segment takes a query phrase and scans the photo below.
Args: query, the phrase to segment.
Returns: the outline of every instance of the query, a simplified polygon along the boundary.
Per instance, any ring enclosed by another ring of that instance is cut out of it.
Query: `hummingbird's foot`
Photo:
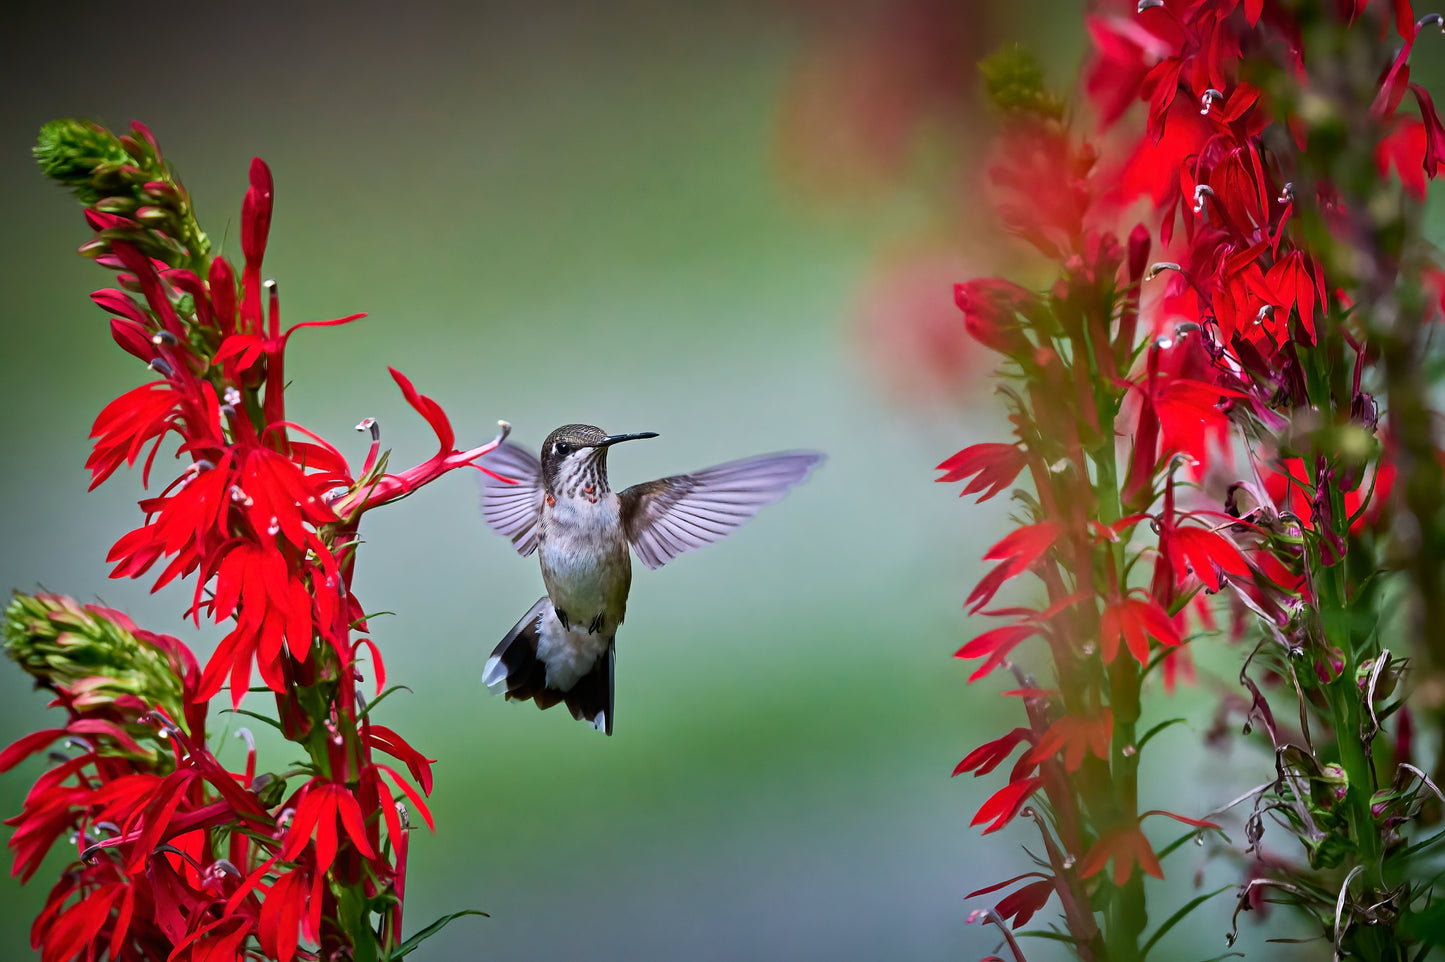
[[[602,629],[604,622],[604,612],[599,612],[592,620],[588,627],[588,634],[598,633]]]
[[[566,612],[559,608],[554,608],[557,617],[564,630],[570,630],[570,625],[568,616]]]

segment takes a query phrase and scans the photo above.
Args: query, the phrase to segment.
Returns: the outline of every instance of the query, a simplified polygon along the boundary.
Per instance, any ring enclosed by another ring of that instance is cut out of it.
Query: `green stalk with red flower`
[[[1338,955],[1403,960],[1443,940],[1421,868],[1441,837],[1423,829],[1426,799],[1445,797],[1411,758],[1411,719],[1398,690],[1405,650],[1436,658],[1428,618],[1441,604],[1441,449],[1427,388],[1432,345],[1427,328],[1445,309],[1422,298],[1422,286],[1445,287],[1419,235],[1418,201],[1445,158],[1445,133],[1427,91],[1409,83],[1408,57],[1433,16],[1416,19],[1407,0],[1391,0],[1387,18],[1364,4],[1149,0],[1128,9],[1102,4],[1088,25],[1097,47],[1085,85],[1109,125],[1136,99],[1149,103],[1148,131],[1098,180],[1094,150],[1071,135],[1051,97],[1018,95],[1040,75],[1008,54],[984,70],[1008,115],[992,180],[1003,224],[1058,266],[1059,280],[1045,296],[997,279],[959,285],[955,297],[973,336],[1003,355],[1016,445],[973,445],[939,466],[986,501],[1028,468],[1034,493],[1016,492],[1026,524],[984,556],[999,562],[968,599],[977,612],[1005,582],[1030,570],[1044,582],[1049,608],[997,610],[1012,621],[961,648],[960,657],[989,656],[971,681],[1004,664],[1020,675],[1029,724],[969,755],[956,771],[990,772],[1020,743],[1032,745],[976,819],[999,829],[1040,790],[1053,818],[1039,823],[1048,857],[1036,881],[996,904],[992,921],[1022,924],[1057,893],[1072,947],[1085,959],[1141,958],[1181,913],[1148,930],[1142,879],[1128,865],[1161,875],[1159,856],[1138,828],[1137,783],[1141,752],[1154,733],[1136,733],[1141,679],[1161,667],[1167,684],[1185,666],[1186,609],[1204,630],[1214,627],[1208,594],[1231,601],[1234,635],[1257,643],[1244,666],[1246,732],[1257,723],[1267,736],[1272,779],[1224,808],[1248,801],[1240,909],[1282,900],[1315,921]],[[1043,690],[1008,661],[1011,648],[1036,634],[1047,639],[1058,689]],[[1142,195],[1154,205],[1153,225],[1131,233],[1126,257],[1102,223]],[[1261,845],[1269,815],[1296,837],[1307,858]],[[1279,722],[1270,699],[1289,698],[1300,729]],[[1154,229],[1170,259],[1145,270]],[[1161,289],[1141,305],[1141,285],[1156,279]],[[1395,724],[1395,746],[1382,751],[1378,737]],[[1399,599],[1416,620],[1388,619]],[[1420,119],[1400,108],[1408,87]],[[1114,885],[1097,876],[1112,857]]]
[[[36,153],[44,171],[76,193],[96,234],[80,251],[118,273],[119,286],[92,295],[110,315],[113,340],[157,376],[105,406],[93,428],[92,488],[143,456],[145,484],[172,434],[184,466],[160,492],[141,501],[145,521],[110,548],[114,577],[140,577],[160,567],[154,588],[193,578],[189,617],[232,626],[203,667],[176,638],[141,630],[120,613],[50,595],[17,597],[5,614],[6,649],[68,715],[65,725],[26,736],[0,754],[0,772],[62,739],[79,748],[39,779],[12,824],[17,873],[28,879],[62,837],[74,838],[75,857],[31,931],[44,962],[89,959],[397,959],[409,954],[438,923],[404,941],[402,927],[410,809],[432,824],[424,797],[432,788],[431,761],[371,715],[386,690],[384,665],[352,586],[361,517],[488,453],[506,436],[460,451],[445,411],[393,369],[392,377],[438,438],[438,453],[412,469],[391,473],[373,420],[369,454],[355,473],[337,448],[286,417],[284,360],[291,334],[302,328],[346,323],[362,315],[281,327],[278,289],[260,273],[272,217],[274,183],[264,162],[253,160],[241,217],[242,270],[212,253],[185,191],[147,129],[136,123],[125,137],[81,121],[57,121],[44,128]],[[261,772],[253,743],[241,773],[223,767],[207,740],[208,700],[229,682],[233,710],[272,725],[304,750],[306,760],[285,772]],[[275,719],[240,708],[254,670],[275,697]],[[361,685],[368,652],[375,699],[368,707]]]

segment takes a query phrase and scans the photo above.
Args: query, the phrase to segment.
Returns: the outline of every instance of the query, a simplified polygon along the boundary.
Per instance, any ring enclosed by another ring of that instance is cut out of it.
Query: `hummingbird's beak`
[[[599,448],[604,448],[620,442],[641,439],[654,438],[660,435],[655,432],[643,432],[639,433],[623,434],[608,436],[593,446]]]

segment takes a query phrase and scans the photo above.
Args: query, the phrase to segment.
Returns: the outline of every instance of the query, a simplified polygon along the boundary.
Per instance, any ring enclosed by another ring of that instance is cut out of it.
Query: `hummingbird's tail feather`
[[[554,616],[550,599],[544,596],[528,611],[495,648],[484,667],[482,681],[493,693],[504,694],[507,700],[533,700],[539,709],[546,709],[565,701],[574,717],[587,722],[597,730],[612,734],[612,711],[614,647],[610,641],[606,652],[592,669],[565,692],[549,686],[547,682],[547,665],[538,655],[542,625],[548,616]]]
[[[524,615],[495,648],[484,668],[482,682],[494,693],[505,694],[508,700],[533,698],[546,689],[545,666],[537,657],[540,621],[550,609],[550,601],[545,595]],[[556,703],[561,697],[547,704],[539,703],[544,708]]]
[[[574,718],[589,723],[597,730],[611,736],[613,728],[615,641],[610,640],[605,653],[590,672],[575,683],[565,695],[565,701]]]

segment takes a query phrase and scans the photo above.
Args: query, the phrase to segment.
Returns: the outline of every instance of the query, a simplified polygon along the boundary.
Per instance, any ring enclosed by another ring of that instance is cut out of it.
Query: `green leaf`
[[[1138,742],[1136,748],[1140,753],[1147,743],[1157,734],[1173,725],[1185,722],[1187,720],[1181,716],[1169,719],[1154,726],[1143,735]]]
[[[367,718],[373,709],[383,701],[386,697],[399,690],[404,690],[410,693],[414,693],[409,687],[402,685],[395,685],[386,689],[373,701],[369,703],[363,711],[358,714],[358,720]]]
[[[414,950],[425,940],[438,932],[452,921],[463,916],[474,915],[486,917],[490,917],[488,913],[477,910],[464,910],[439,918],[399,945],[396,950],[389,955],[388,959],[401,959]]]
[[[226,709],[222,710],[221,714],[233,713],[247,716],[265,723],[280,731],[281,727],[278,721],[251,711],[237,708],[238,709]]]
[[[1154,945],[1174,926],[1205,901],[1233,887],[1232,885],[1225,885],[1213,891],[1198,896],[1187,903],[1165,920],[1150,938],[1146,942],[1141,950],[1141,958],[1146,957]]]
[[[1014,933],[1016,938],[1020,938],[1024,937],[1046,939],[1065,943],[1071,945],[1077,945],[1077,939],[1072,936],[1063,933],[1043,930],[1030,930]]]
[[[1161,860],[1176,850],[1192,838],[1208,832],[1216,832],[1226,841],[1230,840],[1227,834],[1221,829],[1196,828],[1192,829],[1173,841],[1157,852],[1157,857]]]

